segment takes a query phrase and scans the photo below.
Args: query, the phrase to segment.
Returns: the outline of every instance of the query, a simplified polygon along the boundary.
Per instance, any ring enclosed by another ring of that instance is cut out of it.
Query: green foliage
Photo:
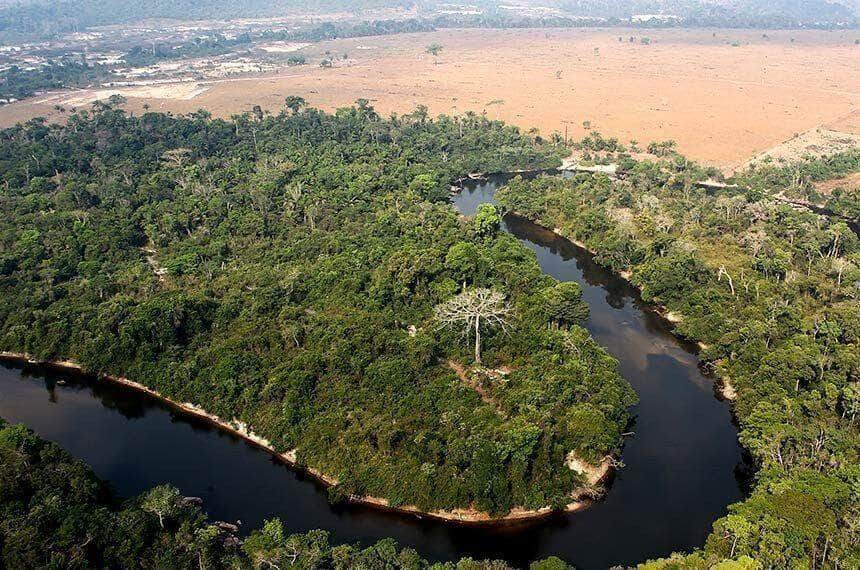
[[[22,99],[43,91],[65,88],[85,87],[94,83],[106,81],[112,77],[112,73],[108,67],[101,65],[92,65],[68,59],[64,59],[57,61],[51,61],[42,66],[35,69],[24,69],[14,66],[0,72],[0,99]]]
[[[689,252],[673,248],[668,255],[652,257],[637,267],[636,276],[636,283],[641,286],[643,299],[660,303],[664,303],[671,299],[682,299],[686,297],[694,290],[708,281],[710,274],[702,262]]]
[[[490,204],[481,204],[478,208],[474,220],[476,234],[481,237],[493,237],[498,231],[501,225],[501,216],[494,205]]]
[[[165,522],[170,523],[172,518],[182,511],[181,506],[181,501],[182,497],[176,489],[170,486],[163,485],[154,488],[143,496],[141,502],[141,507],[144,511],[152,513],[158,517],[160,526],[165,528]]]
[[[572,568],[569,564],[557,557],[550,557],[540,561],[533,562],[529,567],[530,570],[568,570]]]
[[[225,54],[239,48],[248,46],[252,41],[252,37],[247,33],[238,34],[234,37],[229,38],[219,33],[208,36],[198,36],[189,41],[176,44],[166,43],[152,43],[154,45],[134,46],[123,55],[123,67],[141,67],[153,65],[160,61],[170,59],[197,58],[210,57]]]
[[[81,462],[74,459],[56,445],[45,442],[21,425],[6,426],[0,419],[0,566],[7,568],[104,568],[239,569],[280,567],[357,569],[378,568],[418,570],[432,567],[436,570],[474,569],[510,570],[506,563],[465,559],[458,562],[432,565],[411,549],[401,548],[391,539],[384,539],[369,547],[354,545],[331,545],[327,531],[313,530],[304,534],[287,535],[280,519],[267,520],[261,529],[252,531],[244,541],[223,524],[210,521],[195,502],[186,499],[173,487],[159,486],[131,500],[121,500]],[[568,568],[557,559],[548,559],[540,568]],[[158,513],[167,506],[172,513],[160,525]]]
[[[860,169],[860,149],[854,147],[838,153],[822,157],[805,156],[797,162],[789,163],[782,159],[778,161],[764,160],[739,173],[735,177],[740,184],[748,188],[747,192],[758,196],[776,191],[782,191],[790,196],[818,201],[822,197],[816,193],[813,183],[842,177]]]
[[[425,50],[427,54],[431,54],[434,58],[434,63],[436,63],[436,59],[442,51],[444,47],[440,44],[435,42],[428,45]]]
[[[0,221],[0,346],[44,358],[73,358],[89,370],[133,378],[175,400],[195,403],[223,418],[245,422],[282,452],[298,448],[299,460],[339,479],[336,495],[372,495],[426,509],[476,506],[499,515],[516,506],[561,505],[581,482],[564,464],[565,449],[594,459],[618,450],[618,433],[635,398],[611,359],[598,349],[578,353],[564,350],[561,330],[549,330],[548,319],[565,329],[585,314],[576,292],[541,274],[534,255],[498,227],[498,213],[486,208],[475,222],[463,222],[447,203],[451,183],[466,172],[557,166],[560,149],[525,136],[516,129],[475,115],[430,119],[423,111],[383,121],[366,100],[330,115],[304,106],[300,98],[288,98],[280,115],[214,120],[202,113],[180,118],[152,113],[133,118],[108,105],[70,116],[67,126],[49,126],[37,121],[0,132],[0,203],[6,215]],[[446,361],[471,360],[459,330],[440,330],[433,309],[459,292],[464,284],[499,291],[514,309],[506,332],[497,326],[482,332],[483,360],[488,367],[510,367],[508,381],[487,385],[486,398],[457,380]],[[595,424],[579,433],[562,412],[590,398]],[[549,288],[553,315],[529,312],[530,301]]]
[[[616,181],[584,173],[569,179],[545,176],[529,181],[516,179],[495,195],[503,207],[557,229],[596,252],[596,260],[613,269],[627,271],[646,299],[660,304],[678,318],[677,333],[704,344],[702,356],[737,392],[735,411],[740,429],[739,438],[759,469],[751,498],[730,507],[730,514],[716,522],[703,552],[647,563],[644,568],[855,567],[860,559],[856,541],[860,480],[857,377],[860,370],[857,325],[860,320],[860,274],[856,270],[860,241],[843,220],[787,206],[780,198],[785,195],[817,201],[812,182],[860,171],[860,153],[855,149],[820,159],[807,158],[795,164],[758,166],[737,174],[733,186],[714,192],[694,184],[717,174],[671,153],[671,145],[654,145],[651,152],[667,158],[658,162],[630,162]],[[602,418],[582,402],[566,417],[595,449],[611,430],[598,428]],[[591,136],[584,145],[596,144]]]
[[[582,289],[576,282],[565,282],[556,284],[542,291],[542,304],[548,321],[558,327],[568,328],[573,325],[582,325],[588,316],[588,306],[582,299]]]
[[[106,567],[136,567],[152,565],[168,553],[173,558],[172,567],[193,567],[198,557],[192,552],[193,528],[199,525],[200,513],[193,505],[178,505],[163,530],[156,517],[141,510],[138,500],[123,503],[113,496],[107,487],[82,463],[73,459],[55,445],[42,441],[22,426],[5,426],[0,423],[0,565],[7,568]]]
[[[714,555],[707,555],[700,552],[687,555],[675,553],[669,557],[644,563],[637,565],[637,569],[644,570],[760,570],[762,565],[748,556],[740,556],[735,559],[721,559]]]

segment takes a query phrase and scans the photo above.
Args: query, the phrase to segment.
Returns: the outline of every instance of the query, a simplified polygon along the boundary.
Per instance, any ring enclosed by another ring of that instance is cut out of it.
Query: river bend
[[[606,498],[585,511],[526,525],[500,528],[472,528],[392,514],[357,505],[330,506],[322,486],[284,466],[267,453],[238,438],[128,388],[44,370],[4,365],[0,368],[0,418],[23,423],[88,463],[122,495],[131,496],[160,483],[172,483],[185,495],[201,497],[212,518],[241,522],[246,531],[259,526],[265,518],[280,516],[291,533],[318,528],[330,530],[334,541],[368,543],[388,536],[436,561],[468,557],[502,559],[521,565],[549,555],[561,556],[580,568],[600,568],[633,563],[702,545],[714,520],[725,514],[727,505],[741,498],[739,479],[743,464],[729,405],[716,398],[712,379],[699,370],[695,347],[674,338],[668,325],[642,301],[636,288],[596,264],[588,252],[525,219],[507,215],[503,227],[535,252],[544,271],[560,280],[580,283],[591,312],[586,326],[597,341],[619,360],[621,373],[634,387],[641,401],[634,409],[635,422],[622,454],[626,467],[616,475]],[[453,201],[456,208],[470,216],[481,202],[490,202],[503,177],[471,182]]]

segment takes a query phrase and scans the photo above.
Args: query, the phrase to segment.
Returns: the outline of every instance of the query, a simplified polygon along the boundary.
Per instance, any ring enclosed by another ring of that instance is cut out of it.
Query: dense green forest
[[[0,132],[0,292],[0,348],[44,359],[72,358],[90,371],[130,377],[180,402],[192,402],[221,417],[245,422],[282,452],[298,448],[298,460],[338,479],[332,496],[371,495],[426,509],[473,508],[501,516],[512,508],[562,507],[585,482],[582,475],[564,466],[568,452],[594,464],[617,452],[635,394],[617,372],[617,364],[579,325],[588,312],[576,284],[560,284],[541,272],[534,255],[499,228],[498,215],[490,208],[473,220],[461,218],[447,203],[452,182],[465,173],[558,165],[561,149],[474,114],[430,119],[423,107],[406,116],[381,119],[365,101],[331,115],[306,107],[292,96],[279,116],[252,113],[228,121],[211,119],[204,111],[183,118],[149,112],[136,118],[106,104],[70,116],[64,127],[37,120]],[[453,305],[483,291],[495,295],[497,314],[470,320],[469,309]],[[465,331],[449,319],[451,309],[465,311]],[[481,337],[482,366],[474,365],[475,328]]]
[[[486,206],[472,219],[461,218],[447,204],[451,183],[466,172],[557,166],[567,149],[474,114],[431,119],[422,107],[407,115],[381,119],[366,101],[327,115],[290,96],[277,117],[255,111],[224,122],[202,112],[180,117],[154,113],[133,117],[105,103],[72,115],[63,127],[37,120],[0,132],[0,291],[0,349],[27,352],[40,359],[73,358],[93,372],[127,375],[179,401],[192,401],[221,416],[245,421],[282,451],[298,448],[299,461],[337,477],[333,499],[363,493],[425,508],[472,507],[499,515],[514,507],[562,506],[584,478],[563,466],[569,451],[594,463],[617,451],[634,396],[609,357],[579,324],[588,313],[577,286],[542,275],[533,254],[499,228],[500,211]],[[703,345],[702,356],[734,399],[741,440],[758,467],[752,494],[717,522],[702,551],[646,564],[650,568],[856,567],[860,562],[860,439],[857,417],[860,406],[860,240],[845,220],[785,203],[787,198],[822,203],[850,218],[857,209],[856,195],[844,189],[823,196],[814,183],[860,171],[860,150],[790,164],[764,163],[727,179],[676,154],[671,144],[651,144],[652,160],[635,161],[617,143],[594,134],[577,146],[594,160],[619,164],[618,178],[592,174],[515,179],[496,195],[502,205],[587,244],[603,265],[629,273],[646,298],[678,316],[677,332]],[[18,427],[0,429],[0,548],[7,566],[69,565],[67,555],[93,561],[176,560],[191,566],[251,565],[295,558],[308,567],[427,566],[417,555],[385,541],[369,549],[330,545],[324,532],[288,537],[274,521],[239,545],[174,490],[162,486],[135,500],[120,502],[82,465]],[[494,319],[461,318],[469,296],[492,300]],[[459,568],[487,567],[464,560]]]
[[[751,556],[763,567],[853,568],[860,566],[860,476],[858,416],[860,409],[860,240],[843,220],[784,203],[780,198],[793,193],[815,198],[813,182],[860,171],[860,149],[823,159],[806,159],[796,164],[768,163],[738,174],[725,188],[696,184],[720,175],[697,165],[670,150],[672,145],[652,145],[652,151],[664,156],[636,162],[597,135],[590,136],[582,150],[612,150],[600,160],[619,163],[618,180],[603,175],[579,174],[567,179],[549,175],[529,181],[517,179],[496,195],[504,207],[577,239],[596,252],[596,259],[613,270],[628,272],[646,300],[663,305],[678,320],[676,332],[703,345],[701,356],[725,383],[724,393],[733,400],[742,442],[758,468],[751,497],[729,508],[729,514],[717,521],[702,553],[658,562],[656,567],[680,565],[702,567],[708,558]]]
[[[860,219],[860,190],[856,184],[839,183],[838,179],[848,174],[857,172],[858,152],[855,150],[822,157],[805,157],[798,161],[790,163],[768,160],[739,174],[736,182],[746,188],[754,188],[778,197],[793,199],[819,206],[846,220],[853,221],[856,225]],[[822,192],[814,183],[824,181],[837,178],[836,185],[832,192]]]
[[[504,562],[463,559],[456,563],[430,564],[411,549],[401,549],[390,538],[364,548],[354,545],[331,545],[327,532],[319,530],[303,534],[286,535],[281,520],[273,519],[241,540],[234,526],[208,519],[198,501],[183,497],[174,487],[160,486],[132,499],[121,499],[86,466],[55,445],[41,440],[21,425],[5,425],[0,419],[0,567],[12,569],[71,568],[112,568],[231,569],[295,567],[305,568],[360,569],[508,570]],[[533,570],[564,570],[569,567],[559,559],[551,558],[531,565]]]

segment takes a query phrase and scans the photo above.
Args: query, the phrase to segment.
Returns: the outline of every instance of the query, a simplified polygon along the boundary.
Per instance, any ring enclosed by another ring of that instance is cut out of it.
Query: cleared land
[[[790,161],[806,155],[823,156],[846,151],[853,147],[860,147],[860,129],[846,130],[843,126],[841,131],[834,130],[830,125],[824,125],[796,135],[789,139],[751,158],[746,164],[752,164],[760,162],[765,159],[781,160]]]
[[[843,178],[839,178],[826,181],[816,184],[816,191],[823,195],[828,196],[837,188],[841,188],[845,190],[860,190],[860,172],[856,172]]]
[[[313,105],[331,109],[365,97],[382,113],[411,111],[417,104],[424,104],[434,113],[483,112],[526,128],[537,127],[544,135],[567,130],[570,136],[582,136],[584,120],[605,135],[640,141],[675,139],[681,151],[696,159],[726,168],[738,167],[752,157],[819,126],[841,132],[860,134],[857,112],[860,107],[860,46],[854,44],[860,32],[693,30],[450,30],[432,33],[341,40],[315,45],[304,50],[310,65],[264,76],[230,78],[205,83],[208,89],[179,89],[173,98],[168,90],[148,98],[140,91],[129,91],[128,109],[139,112],[146,103],[154,110],[189,112],[205,107],[218,117],[244,111],[259,103],[265,110],[278,111],[286,94],[302,95]],[[39,114],[60,116],[52,107],[59,102],[52,96],[51,100],[18,103],[0,108],[0,126]],[[437,64],[423,48],[433,41],[445,46]],[[329,51],[336,67],[322,70],[317,64]],[[78,101],[86,95],[69,94]]]

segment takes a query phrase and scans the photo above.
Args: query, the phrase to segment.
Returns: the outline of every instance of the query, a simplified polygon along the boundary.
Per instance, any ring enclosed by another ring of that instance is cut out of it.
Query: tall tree
[[[165,529],[165,520],[173,516],[179,509],[182,497],[176,488],[168,485],[160,485],[150,490],[143,498],[141,505],[142,509],[148,512],[155,514],[158,518],[161,529]]]
[[[451,328],[462,327],[464,334],[468,336],[473,330],[475,338],[474,352],[476,363],[481,363],[481,331],[482,327],[488,328],[505,327],[507,315],[512,311],[505,301],[505,296],[500,292],[485,288],[479,288],[465,291],[446,302],[436,307],[435,314],[436,318],[442,326]]]

